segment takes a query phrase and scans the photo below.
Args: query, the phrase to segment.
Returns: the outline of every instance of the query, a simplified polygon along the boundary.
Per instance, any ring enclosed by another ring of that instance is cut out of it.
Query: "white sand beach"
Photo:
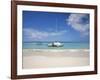
[[[89,65],[89,49],[67,49],[57,50],[53,49],[55,50],[51,49],[23,49],[23,61],[22,59],[23,63],[23,67],[24,69],[39,68],[45,68],[60,67],[66,67],[81,66],[85,66]]]

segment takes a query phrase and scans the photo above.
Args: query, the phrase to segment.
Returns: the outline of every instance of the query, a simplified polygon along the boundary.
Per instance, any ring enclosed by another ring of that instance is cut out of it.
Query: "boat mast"
[[[56,34],[57,32],[57,17],[56,19]]]
[[[56,17],[56,25],[55,23],[56,29],[56,34],[58,30],[58,23],[57,25],[58,21]],[[57,43],[57,40],[56,41]]]

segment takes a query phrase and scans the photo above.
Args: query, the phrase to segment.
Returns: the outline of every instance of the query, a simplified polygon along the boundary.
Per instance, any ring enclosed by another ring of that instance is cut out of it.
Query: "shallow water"
[[[89,49],[89,43],[72,43],[70,42],[71,43],[67,42],[62,42],[63,46],[61,47],[48,47],[48,44],[51,42],[24,42],[23,45],[23,49]]]

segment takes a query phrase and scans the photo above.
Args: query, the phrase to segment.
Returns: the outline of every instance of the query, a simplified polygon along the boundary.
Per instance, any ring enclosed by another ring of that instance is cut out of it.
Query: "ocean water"
[[[22,45],[23,49],[89,49],[89,43],[78,43],[66,42],[62,42],[63,46],[61,47],[48,47],[48,44],[51,42],[24,42]]]

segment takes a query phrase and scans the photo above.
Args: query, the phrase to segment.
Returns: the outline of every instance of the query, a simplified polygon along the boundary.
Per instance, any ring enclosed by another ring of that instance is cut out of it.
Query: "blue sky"
[[[23,11],[23,40],[24,42],[39,41],[56,41],[73,42],[89,42],[89,14],[75,13],[70,13],[50,12],[29,11]]]

